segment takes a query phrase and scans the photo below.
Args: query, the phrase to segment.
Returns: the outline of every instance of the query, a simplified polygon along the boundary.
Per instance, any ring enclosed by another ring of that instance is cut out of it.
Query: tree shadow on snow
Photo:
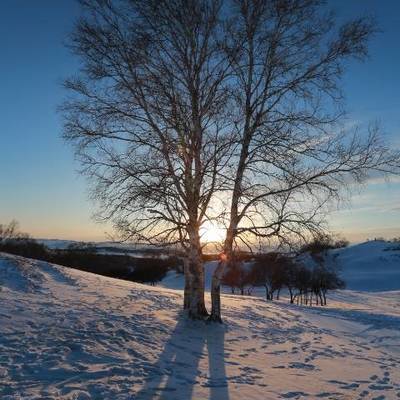
[[[209,387],[209,400],[229,400],[228,384],[225,371],[224,348],[225,327],[220,325],[189,321],[184,316],[180,316],[176,326],[159,357],[158,361],[147,369],[148,376],[144,386],[134,398],[138,400],[160,400],[193,399],[194,386]],[[208,358],[209,371],[205,370],[204,366]],[[201,361],[203,365],[201,372],[200,367]]]
[[[388,315],[376,313],[372,313],[364,310],[351,309],[329,308],[314,308],[313,312],[322,316],[332,317],[342,319],[348,321],[363,324],[367,326],[364,332],[375,330],[385,329],[400,330],[400,318],[395,315]]]

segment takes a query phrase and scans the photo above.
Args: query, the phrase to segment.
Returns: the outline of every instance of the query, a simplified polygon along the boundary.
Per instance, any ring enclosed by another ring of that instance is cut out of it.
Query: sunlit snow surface
[[[224,326],[186,321],[180,314],[182,299],[182,291],[142,285],[108,278],[0,253],[0,399],[211,399],[216,400],[241,399],[397,399],[400,395],[400,292],[375,293],[347,291],[339,291],[325,308],[292,306],[285,301],[267,303],[261,298],[223,295]]]

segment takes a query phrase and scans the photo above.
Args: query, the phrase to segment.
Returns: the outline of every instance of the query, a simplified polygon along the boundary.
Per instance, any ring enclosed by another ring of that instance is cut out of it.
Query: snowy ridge
[[[330,251],[328,257],[337,264],[346,283],[348,289],[366,291],[381,291],[400,290],[400,244],[395,244],[377,240]]]
[[[396,399],[400,394],[400,292],[375,293],[339,291],[327,308],[292,306],[283,302],[268,303],[259,298],[223,295],[224,326],[184,320],[181,313],[182,291],[143,285],[109,278],[19,257],[0,254],[0,396],[1,400],[22,399],[158,399],[169,400],[205,399],[218,400],[253,399]]]

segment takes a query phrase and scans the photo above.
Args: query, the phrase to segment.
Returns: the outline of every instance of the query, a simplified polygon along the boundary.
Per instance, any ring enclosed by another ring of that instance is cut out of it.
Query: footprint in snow
[[[308,394],[304,392],[298,391],[300,392],[289,392],[282,394],[281,393],[282,398],[289,399],[300,399],[302,397],[308,397]]]
[[[309,371],[313,370],[316,368],[315,366],[311,364],[307,364],[298,362],[293,362],[289,364],[289,368],[301,369]]]
[[[333,398],[335,398],[336,398],[341,395],[341,393],[335,392],[323,392],[316,395],[317,398],[325,398],[327,397],[332,398],[331,396],[337,396]]]
[[[375,384],[371,384],[371,385],[367,387],[372,390],[386,390],[393,389],[393,386],[389,385]]]

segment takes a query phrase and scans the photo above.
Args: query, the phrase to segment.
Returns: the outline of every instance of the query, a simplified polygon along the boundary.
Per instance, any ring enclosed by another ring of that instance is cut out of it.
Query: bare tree
[[[0,244],[8,240],[19,239],[25,239],[29,238],[29,235],[25,233],[20,232],[19,225],[19,224],[16,220],[12,220],[10,223],[6,224],[0,224]]]
[[[231,288],[232,295],[237,287],[240,294],[244,295],[246,286],[247,288],[247,293],[251,293],[253,282],[252,277],[248,270],[244,267],[244,263],[241,261],[236,259],[231,261],[229,265],[226,269],[225,273],[223,277],[222,284]]]
[[[266,293],[266,300],[274,300],[274,294],[277,293],[277,301],[279,298],[279,293],[282,287],[286,285],[290,271],[293,267],[293,262],[291,258],[283,254],[271,252],[256,258],[256,260],[252,266],[251,273],[252,279],[256,287],[257,286],[264,286]]]
[[[64,137],[74,143],[85,173],[91,178],[93,196],[100,204],[100,217],[113,222],[123,239],[159,245],[178,245],[185,250],[185,306],[192,318],[203,318],[207,313],[204,302],[204,277],[199,229],[205,219],[210,218],[210,203],[213,194],[219,186],[220,169],[224,166],[230,143],[224,129],[224,118],[228,92],[224,85],[227,69],[219,44],[221,1],[203,0],[82,0],[85,14],[78,23],[69,43],[72,50],[83,61],[79,76],[66,80],[65,85],[71,94],[61,109],[65,119]]]
[[[332,15],[324,15],[320,0],[81,0],[85,11],[70,40],[71,49],[83,61],[80,74],[64,82],[71,95],[62,108],[65,119],[64,137],[74,143],[85,173],[91,178],[94,199],[99,201],[101,218],[112,220],[123,238],[158,245],[178,245],[185,251],[185,306],[193,318],[203,318],[207,313],[204,303],[204,277],[200,228],[206,219],[220,219],[227,227],[223,250],[224,256],[213,277],[211,320],[221,321],[220,286],[225,266],[231,261],[236,243],[252,247],[255,239],[264,240],[277,237],[281,242],[290,242],[293,236],[300,237],[321,232],[324,213],[332,199],[339,199],[347,183],[363,181],[371,170],[387,172],[399,167],[399,155],[388,151],[381,143],[377,130],[371,130],[370,136],[342,133],[339,82],[345,63],[352,58],[363,58],[367,52],[366,42],[375,28],[369,20],[359,18],[336,29]]]
[[[211,319],[221,322],[220,297],[220,286],[226,265],[232,257],[236,243],[252,247],[255,239],[277,238],[288,243],[292,237],[306,237],[309,233],[318,235],[323,229],[324,213],[333,200],[339,199],[350,182],[363,182],[371,171],[390,172],[399,171],[399,153],[391,152],[382,144],[377,128],[371,129],[368,136],[343,130],[341,102],[340,79],[346,62],[351,58],[362,59],[367,55],[367,41],[374,31],[374,24],[368,19],[362,18],[351,21],[337,28],[331,14],[325,15],[320,0],[234,0],[229,27],[230,34],[225,45],[226,56],[232,68],[231,85],[235,107],[231,126],[237,144],[232,155],[229,186],[230,199],[226,221],[227,231],[223,249],[226,261],[219,264],[214,273],[212,284],[212,304]]]

